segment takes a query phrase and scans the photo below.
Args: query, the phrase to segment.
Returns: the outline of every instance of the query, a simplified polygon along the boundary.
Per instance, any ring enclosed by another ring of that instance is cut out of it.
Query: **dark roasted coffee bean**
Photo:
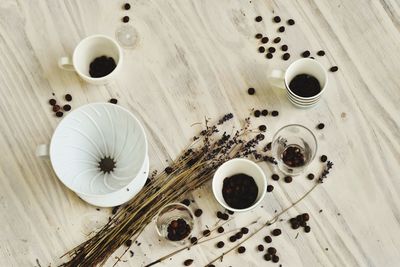
[[[56,100],[54,99],[50,99],[49,102],[50,105],[53,106],[56,104]]]
[[[307,233],[309,233],[311,231],[311,227],[307,225],[307,226],[304,227],[304,231]]]
[[[129,22],[129,16],[124,16],[122,19],[123,22],[125,23]]]
[[[324,123],[319,123],[317,126],[318,129],[323,129],[325,127]]]
[[[307,226],[307,223],[305,221],[301,221],[300,224],[301,227],[303,227]]]
[[[216,245],[219,249],[220,248],[224,247],[224,245],[225,245],[223,241],[219,241]]]
[[[284,180],[286,183],[291,183],[293,179],[291,176],[286,176],[285,175]]]
[[[272,261],[275,263],[279,262],[279,257],[277,255],[273,255],[272,257]]]
[[[250,95],[254,95],[255,93],[255,89],[253,88],[248,88],[248,94]]]
[[[226,221],[227,220],[229,219],[229,215],[225,213],[223,213],[221,217],[221,219]]]
[[[282,45],[281,48],[282,51],[287,51],[288,50],[288,46],[286,45]]]
[[[326,53],[322,50],[321,50],[317,52],[317,55],[320,56],[324,56],[325,54]]]
[[[265,48],[262,46],[261,45],[258,49],[258,50],[260,53],[264,53],[265,52]]]
[[[132,7],[131,6],[129,3],[125,3],[124,5],[124,9],[127,10],[128,10]]]
[[[190,204],[190,200],[188,199],[183,199],[185,200],[181,201],[181,203],[187,206],[191,205]]]
[[[277,251],[274,247],[269,247],[267,250],[268,253],[272,255],[275,255]]]
[[[282,40],[281,39],[280,37],[276,37],[273,41],[274,43],[278,43]]]
[[[194,213],[194,214],[196,217],[200,217],[202,215],[203,211],[200,209],[196,209]]]
[[[242,228],[241,229],[241,233],[244,234],[248,234],[249,230],[248,228],[244,227]]]
[[[258,251],[263,251],[264,250],[264,246],[261,244],[257,246]]]
[[[274,186],[270,185],[268,185],[267,188],[267,192],[272,192],[274,188]]]
[[[264,36],[260,33],[257,33],[255,36],[256,39],[260,39]]]
[[[272,257],[271,255],[267,253],[267,254],[264,255],[264,259],[267,261],[271,261]]]
[[[266,131],[267,128],[266,125],[260,125],[259,128],[260,131]]]
[[[310,56],[310,51],[307,50],[305,51],[300,55],[305,58],[306,58]]]
[[[64,98],[65,98],[65,100],[69,102],[72,101],[72,95],[68,94],[66,94]]]
[[[220,211],[218,211],[216,215],[218,216],[216,217],[221,219],[223,213]]]
[[[261,16],[257,16],[255,19],[256,22],[261,22],[262,21],[262,17]]]
[[[209,232],[211,231],[207,229],[203,231],[203,236],[209,236],[211,232]]]
[[[271,53],[267,53],[266,56],[266,58],[271,59],[273,58],[273,54]]]
[[[267,116],[268,114],[268,110],[265,109],[261,111],[261,115],[263,116]]]
[[[289,219],[289,222],[292,224],[298,221],[296,217]]]
[[[281,230],[277,228],[273,230],[271,231],[273,232],[271,232],[273,236],[279,236],[281,234]]]
[[[62,108],[58,105],[53,105],[53,109],[52,107],[53,112],[56,112],[60,110]]]
[[[273,53],[277,50],[273,47],[269,47],[268,50],[268,52]]]
[[[281,18],[278,16],[274,16],[273,19],[274,22],[277,23],[281,22]]]
[[[274,174],[271,176],[272,180],[277,181],[279,180],[279,175],[275,174]]]
[[[243,236],[244,235],[240,232],[239,232],[235,234],[236,239],[241,239]]]
[[[241,254],[245,252],[246,250],[244,246],[240,246],[238,249],[238,252]]]
[[[338,67],[336,66],[334,66],[330,68],[331,73],[332,72],[334,72],[338,71]]]
[[[296,221],[292,223],[291,224],[292,229],[294,229],[294,230],[299,228],[300,227],[300,223],[297,221]]]
[[[288,25],[294,25],[295,23],[296,22],[292,19],[289,19],[287,22]]]
[[[270,236],[266,236],[265,238],[264,236],[264,241],[267,243],[271,243],[272,242],[272,238]]]
[[[63,116],[63,112],[59,111],[57,112],[56,113],[57,118],[58,117],[62,117]]]
[[[326,162],[327,160],[327,156],[326,155],[322,155],[320,158],[321,162]]]
[[[219,227],[217,230],[218,233],[223,233],[224,232],[224,228],[223,227]]]
[[[268,37],[263,37],[261,40],[262,43],[264,44],[268,43],[269,39]]]
[[[188,259],[184,261],[184,265],[186,266],[190,266],[193,262],[195,260],[191,259]]]
[[[303,221],[303,219],[302,215],[297,215],[296,218],[299,222]]]
[[[195,237],[191,237],[190,242],[192,243],[190,244],[194,244],[197,243],[198,239]]]
[[[308,213],[304,213],[303,215],[302,213],[302,220],[305,221],[309,221],[310,218]]]
[[[71,110],[71,106],[68,104],[67,104],[63,106],[63,110],[66,111],[70,111]]]
[[[118,100],[114,98],[112,98],[108,101],[113,104],[117,104],[118,102]]]
[[[313,180],[314,178],[314,174],[310,173],[307,175],[307,177],[309,180]]]
[[[289,53],[285,53],[282,55],[282,59],[286,61],[290,58],[290,54]]]
[[[260,117],[261,113],[259,110],[255,110],[254,113],[255,118],[256,117]]]
[[[166,167],[164,171],[165,171],[166,174],[171,174],[173,172],[173,168],[168,166],[169,167]]]
[[[283,33],[285,31],[285,27],[284,26],[280,26],[278,29],[279,32]]]
[[[230,242],[235,242],[237,240],[235,236],[232,236],[229,238]]]
[[[275,117],[279,115],[279,112],[275,110],[274,111],[273,110],[271,114],[274,118]]]

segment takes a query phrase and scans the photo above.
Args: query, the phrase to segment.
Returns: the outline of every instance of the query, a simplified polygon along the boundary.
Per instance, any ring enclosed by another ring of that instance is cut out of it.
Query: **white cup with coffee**
[[[313,107],[318,103],[327,87],[328,81],[328,76],[326,71],[320,63],[313,59],[308,58],[304,58],[296,61],[289,65],[286,71],[275,69],[271,71],[269,77],[275,86],[285,89],[288,99],[296,106],[302,108],[308,108]]]
[[[123,54],[121,48],[116,41],[109,37],[104,35],[92,35],[80,41],[74,50],[72,57],[61,57],[58,62],[59,67],[68,71],[74,71],[86,82],[94,84],[103,84],[107,83],[115,77],[121,67],[123,59]]]

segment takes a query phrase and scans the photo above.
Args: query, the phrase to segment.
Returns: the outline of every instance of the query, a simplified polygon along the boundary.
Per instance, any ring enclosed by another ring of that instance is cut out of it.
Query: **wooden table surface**
[[[203,121],[205,116],[215,119],[228,112],[233,112],[237,118],[245,118],[252,108],[278,110],[281,114],[275,118],[270,116],[253,120],[256,124],[267,123],[266,139],[271,140],[273,133],[285,124],[299,123],[313,129],[321,121],[327,126],[322,131],[314,130],[319,143],[318,155],[326,154],[336,164],[329,179],[296,207],[283,216],[285,220],[276,224],[284,233],[274,240],[282,266],[399,266],[400,258],[400,52],[400,6],[398,0],[296,0],[252,0],[248,1],[210,0],[132,0],[129,12],[122,9],[123,1],[91,0],[84,1],[72,0],[67,1],[37,0],[28,1],[2,0],[0,4],[0,167],[0,266],[54,266],[61,263],[60,255],[84,241],[89,233],[104,224],[110,215],[110,209],[97,210],[83,201],[61,184],[52,170],[50,162],[34,157],[37,144],[47,143],[60,120],[54,116],[48,103],[53,91],[60,102],[67,92],[73,95],[72,108],[94,102],[105,102],[114,97],[141,120],[148,134],[151,169],[163,168],[178,155],[200,128],[191,124]],[[71,54],[77,43],[86,36],[97,33],[114,36],[124,14],[130,16],[130,23],[139,32],[136,48],[124,51],[125,61],[121,72],[116,81],[104,86],[90,85],[80,80],[76,74],[60,70],[57,66],[59,56]],[[340,66],[338,72],[329,74],[329,86],[320,104],[314,109],[300,110],[290,104],[283,91],[272,87],[266,73],[274,68],[284,68],[300,57],[301,51],[310,50],[314,56],[319,49],[326,51],[326,56],[315,58],[327,69],[334,65]],[[238,215],[225,229],[240,227],[259,217],[267,219],[299,197],[313,184],[303,176],[296,177],[292,184],[268,181],[276,187],[256,210]],[[119,266],[141,266],[177,248],[159,242],[152,223],[139,238],[140,246],[133,245],[134,256],[125,255]],[[297,22],[280,35],[283,43],[289,46],[290,60],[282,61],[279,49],[271,61],[257,51],[260,42],[253,37],[258,31],[270,37],[277,36],[277,24],[272,23],[273,14],[281,16],[283,26],[290,17]],[[265,229],[246,243],[246,254],[229,253],[218,266],[279,266],[265,260],[255,248],[271,230]],[[182,266],[185,259],[194,258],[194,266],[202,266],[231,246],[228,241],[224,249],[215,249],[215,242],[211,241],[175,256],[158,266]],[[208,185],[190,195],[197,202],[191,206],[203,208],[204,213],[198,223],[201,229],[216,223],[215,212],[221,209],[213,198]],[[311,233],[292,230],[286,220],[302,211],[310,214]],[[267,164],[260,164],[269,178],[272,171]],[[248,87],[256,87],[256,95],[248,96]],[[318,163],[314,162],[309,171],[318,171]],[[262,15],[264,20],[258,24],[253,18]],[[111,266],[116,259],[110,259],[106,265]]]

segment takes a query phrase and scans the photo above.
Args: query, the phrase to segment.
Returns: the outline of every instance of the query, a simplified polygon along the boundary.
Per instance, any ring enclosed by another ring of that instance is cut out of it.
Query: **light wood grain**
[[[280,117],[257,119],[256,123],[267,123],[267,140],[271,139],[274,132],[285,124],[300,123],[313,129],[318,122],[325,122],[326,129],[316,132],[319,143],[319,155],[326,154],[335,162],[335,169],[327,181],[284,218],[303,212],[310,212],[312,232],[308,234],[291,230],[286,220],[277,224],[285,234],[273,240],[283,266],[398,266],[400,261],[400,116],[399,112],[400,94],[400,6],[397,0],[365,1],[314,0],[280,1],[177,0],[173,1],[140,0],[130,1],[133,7],[128,13],[122,10],[123,1],[65,1],[37,0],[27,1],[1,0],[0,5],[0,214],[0,266],[34,266],[38,258],[42,266],[60,264],[59,256],[86,239],[89,233],[106,222],[110,213],[108,209],[97,210],[82,201],[59,182],[52,170],[50,162],[37,159],[34,154],[36,145],[48,142],[59,120],[53,115],[47,102],[53,91],[59,100],[67,93],[73,93],[73,107],[117,97],[121,105],[130,109],[144,123],[149,139],[151,169],[163,168],[177,155],[200,128],[189,126],[205,117],[217,118],[227,112],[234,112],[237,117],[247,116],[252,108],[279,109]],[[125,63],[117,81],[105,86],[93,86],[80,81],[77,75],[57,69],[57,59],[72,52],[79,40],[91,34],[100,33],[112,36],[126,13],[140,36],[134,50],[125,50]],[[313,52],[324,49],[328,55],[318,59],[327,69],[334,64],[339,66],[339,72],[329,74],[330,84],[319,106],[311,110],[298,110],[290,104],[282,91],[271,87],[266,74],[273,68],[284,68],[307,49]],[[261,207],[244,215],[237,214],[227,228],[239,227],[258,217],[266,219],[298,198],[312,185],[301,175],[292,184],[274,183],[275,190],[266,197]],[[257,52],[258,43],[253,37],[258,31],[275,37],[277,27],[270,22],[274,12],[284,19],[295,18],[296,25],[287,29],[282,38],[289,47],[292,57],[287,63],[279,59],[268,60]],[[176,249],[159,241],[152,224],[139,239],[141,246],[133,245],[134,257],[125,256],[119,266],[140,266]],[[276,266],[269,262],[265,262],[255,248],[270,231],[266,229],[246,243],[247,251],[242,257],[232,252],[217,266]],[[181,266],[184,259],[193,258],[197,267],[203,265],[221,253],[211,242],[180,254],[158,266]],[[193,193],[194,207],[201,207],[205,212],[198,224],[202,229],[215,223],[215,212],[220,208],[213,198],[208,186]],[[249,97],[245,91],[251,86],[257,89],[257,96]],[[265,17],[262,23],[256,23],[253,18],[258,15]],[[268,176],[272,172],[267,165],[261,164]],[[319,166],[316,161],[309,169],[316,172]]]

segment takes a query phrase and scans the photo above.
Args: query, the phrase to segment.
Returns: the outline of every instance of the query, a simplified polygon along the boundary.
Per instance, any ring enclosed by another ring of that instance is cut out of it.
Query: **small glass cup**
[[[277,131],[272,140],[272,153],[278,163],[278,167],[284,174],[293,176],[298,175],[303,172],[315,157],[317,150],[317,141],[313,133],[307,128],[301,125],[296,124],[292,124],[283,127]]]
[[[173,203],[165,205],[163,208],[161,208],[156,217],[156,225],[157,233],[162,237],[169,241],[174,243],[183,244],[187,242],[191,236],[193,232],[194,224],[194,215],[190,208],[183,204],[179,203]],[[190,227],[190,233],[180,240],[176,241],[170,240],[168,237],[168,227],[173,220],[177,220],[182,219],[186,221],[186,222]]]

